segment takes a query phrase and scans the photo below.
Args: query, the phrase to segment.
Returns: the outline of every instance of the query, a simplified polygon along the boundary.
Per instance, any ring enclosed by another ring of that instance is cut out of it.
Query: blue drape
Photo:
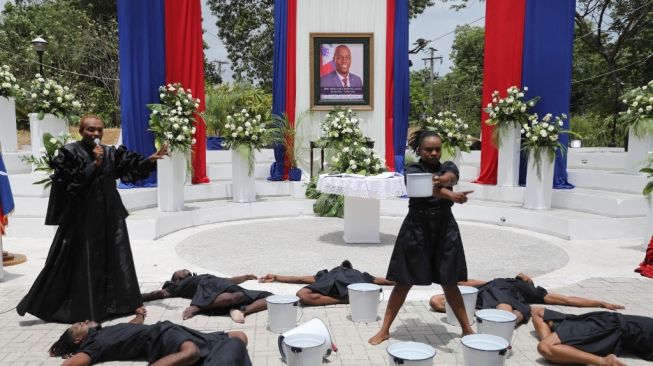
[[[121,107],[123,143],[128,149],[139,153],[147,157],[155,151],[152,134],[148,130],[149,111],[145,105],[159,102],[158,87],[165,83],[165,41],[164,18],[164,0],[117,0],[118,17]],[[121,183],[119,188],[146,187],[156,186],[156,173],[152,173],[149,178],[135,185]]]
[[[573,46],[574,30],[575,0],[528,0],[526,6],[522,74],[522,85],[528,87],[527,98],[538,96],[542,98],[532,111],[537,113],[541,117],[551,112],[554,116],[564,114],[569,115],[571,88]],[[575,187],[567,182],[567,158],[558,150],[555,163],[553,187],[559,189],[570,189]],[[568,146],[568,135],[564,134],[559,137],[563,146]],[[520,173],[520,183],[525,184],[525,168]],[[569,120],[564,124],[564,130],[569,129]],[[522,157],[522,165],[526,162]]]
[[[403,173],[408,127],[409,103],[410,95],[408,55],[409,18],[408,11],[408,0],[396,0],[394,42],[394,68],[393,72],[394,80],[393,121],[393,143],[395,159],[395,171]]]
[[[8,175],[6,175],[7,171],[2,157],[2,153],[0,151],[0,209],[0,220],[2,220],[2,217],[7,215],[13,211],[15,206],[9,180]]]
[[[274,6],[274,37],[273,60],[273,114],[280,116],[285,112],[286,98],[286,86],[287,56],[288,18],[287,14],[288,10],[288,0],[276,0]],[[275,154],[275,161],[271,167],[269,180],[275,180],[273,181],[283,180],[283,171],[285,154]]]

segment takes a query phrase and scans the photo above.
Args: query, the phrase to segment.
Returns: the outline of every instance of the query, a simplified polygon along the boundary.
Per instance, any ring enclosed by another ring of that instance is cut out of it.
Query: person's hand
[[[247,276],[246,274],[246,279],[249,280],[256,280],[259,278],[256,275],[252,274],[248,274]]]
[[[93,150],[93,151],[95,158],[95,162],[96,166],[99,166],[102,162],[104,151],[102,147],[98,145],[96,145]]]
[[[463,191],[461,192],[452,192],[451,196],[451,200],[457,203],[462,204],[468,201],[468,199],[467,195],[473,193],[473,191]]]
[[[157,160],[163,159],[163,157],[167,155],[169,156],[168,148],[168,144],[166,143],[157,151],[148,158],[149,160],[153,162]]]
[[[147,315],[147,311],[146,308],[141,306],[135,310],[135,315],[141,315],[144,319]]]
[[[521,272],[517,274],[516,278],[520,278],[521,279],[525,282],[532,284],[534,283],[533,281],[529,276]]]
[[[439,187],[441,183],[440,182],[440,176],[433,175],[432,178],[432,183],[433,187]]]
[[[258,278],[258,281],[261,283],[267,283],[274,282],[276,279],[276,275],[272,274],[265,274],[267,275]]]
[[[601,307],[606,309],[613,310],[618,310],[625,309],[625,307],[623,305],[607,303],[608,302],[602,302],[601,305]]]

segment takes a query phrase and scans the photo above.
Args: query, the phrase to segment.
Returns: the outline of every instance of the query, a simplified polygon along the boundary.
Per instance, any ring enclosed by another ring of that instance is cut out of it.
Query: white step
[[[2,152],[2,156],[6,169],[7,169],[7,173],[12,174],[27,173],[31,172],[31,166],[23,161],[22,162],[22,158],[30,155],[32,153],[28,150],[23,150],[15,152]]]
[[[615,171],[624,171],[627,165],[627,154],[622,148],[617,150],[598,150],[595,148],[569,148],[567,158],[568,169],[597,169]]]
[[[643,174],[629,174],[617,172],[599,171],[587,169],[568,169],[568,181],[577,187],[629,193],[641,194],[644,187],[647,183],[647,177]]]
[[[30,174],[9,174],[9,179],[13,195],[18,196],[45,197],[49,196],[49,188],[45,189],[43,184],[32,184],[47,177],[47,175],[38,173],[32,173]]]

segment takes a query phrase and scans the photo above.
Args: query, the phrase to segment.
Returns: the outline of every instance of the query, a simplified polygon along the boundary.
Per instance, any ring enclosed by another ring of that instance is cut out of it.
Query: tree
[[[226,46],[235,81],[247,81],[259,85],[268,91],[272,91],[273,55],[274,18],[274,0],[206,0],[217,20],[216,24],[219,30],[218,35]],[[409,0],[409,14],[411,18],[420,14],[429,6],[434,5],[434,0]]]

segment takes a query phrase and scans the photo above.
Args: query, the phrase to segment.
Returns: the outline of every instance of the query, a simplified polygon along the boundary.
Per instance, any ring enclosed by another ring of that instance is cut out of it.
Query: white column
[[[629,132],[627,160],[627,171],[634,174],[639,174],[639,170],[644,166],[649,152],[653,150],[653,135],[649,134],[641,138],[637,138],[630,127]]]
[[[256,201],[255,178],[255,171],[249,172],[249,165],[247,156],[236,150],[232,150],[232,157],[231,161],[232,171],[232,198],[234,202],[243,203],[252,202]]]
[[[540,154],[541,164],[541,174],[538,176],[537,168],[535,164],[534,153],[530,151],[529,156],[526,183],[526,190],[524,196],[524,202],[523,207],[529,209],[551,209],[551,203],[552,191],[554,168],[554,162],[551,162],[545,151]]]
[[[187,162],[187,157],[185,153],[175,151],[171,153],[171,157],[165,157],[157,161],[157,195],[159,211],[166,212],[183,211],[184,203],[184,187],[186,178]]]
[[[58,136],[62,132],[68,132],[68,125],[66,121],[51,114],[46,114],[42,120],[39,120],[36,113],[29,113],[30,129],[31,151],[33,156],[38,157],[42,156],[43,154],[41,150],[44,147],[43,142],[43,135],[48,132],[54,136]]]
[[[344,234],[343,238],[346,243],[380,243],[380,200],[345,196],[344,205]]]
[[[507,129],[506,133],[501,136],[501,145],[498,150],[498,159],[497,182],[498,186],[514,187],[519,186],[519,174],[520,152],[520,127],[512,126]]]
[[[2,152],[14,152],[18,150],[15,104],[15,100],[12,96],[8,98],[0,97],[0,144],[2,148]]]
[[[455,147],[452,159],[453,163],[457,166],[460,171],[461,167],[461,166],[463,162],[462,159],[462,155],[461,151],[459,147]]]

